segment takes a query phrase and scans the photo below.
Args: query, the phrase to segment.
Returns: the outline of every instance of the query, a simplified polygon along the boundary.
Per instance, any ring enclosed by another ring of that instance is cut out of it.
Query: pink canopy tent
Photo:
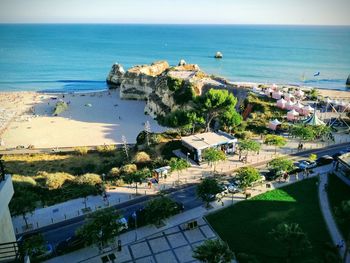
[[[303,104],[302,104],[298,101],[293,107],[293,109],[299,113],[301,113],[304,106]]]
[[[281,98],[283,94],[280,90],[277,90],[272,93],[272,98],[277,99],[277,100],[281,99]]]
[[[271,85],[273,86],[271,87],[273,90],[277,90],[278,88],[278,87],[275,83]]]
[[[292,94],[288,93],[284,93],[284,99],[287,101],[294,101],[295,99],[295,98]]]
[[[301,90],[299,89],[294,92],[295,97],[302,98],[303,98],[305,93]]]
[[[275,119],[271,121],[270,120],[268,128],[272,130],[276,130],[278,126],[282,124],[281,122],[276,119]]]
[[[289,101],[285,104],[287,105],[285,106],[287,110],[292,110],[294,107],[295,103],[293,101]]]
[[[269,88],[265,90],[265,94],[266,96],[271,97],[271,95],[273,92],[274,91],[270,88]]]
[[[276,102],[276,106],[279,108],[284,109],[286,105],[287,101],[282,98],[283,99],[281,99]]]
[[[310,113],[314,112],[314,107],[313,109],[310,105],[306,105],[308,106],[303,107],[302,112],[302,114],[306,116],[307,115],[312,114]]]
[[[288,112],[287,113],[287,119],[291,121],[296,120],[299,115],[299,113],[295,110],[294,109]]]

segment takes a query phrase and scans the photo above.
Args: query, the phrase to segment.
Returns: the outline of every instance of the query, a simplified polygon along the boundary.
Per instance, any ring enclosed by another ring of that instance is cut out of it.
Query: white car
[[[304,161],[300,161],[297,165],[300,169],[309,169],[313,168],[317,166],[316,162],[314,162],[303,160]]]

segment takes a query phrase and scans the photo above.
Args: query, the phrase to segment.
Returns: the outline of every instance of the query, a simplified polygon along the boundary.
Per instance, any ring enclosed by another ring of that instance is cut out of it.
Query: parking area
[[[133,262],[138,263],[172,263],[199,262],[192,257],[193,249],[197,246],[201,244],[204,240],[217,238],[214,232],[211,228],[202,218],[198,218],[197,221],[198,226],[190,230],[185,228],[187,224],[175,226],[138,241],[129,244],[122,247],[122,250],[119,252],[115,250],[84,262],[108,262],[129,263]]]

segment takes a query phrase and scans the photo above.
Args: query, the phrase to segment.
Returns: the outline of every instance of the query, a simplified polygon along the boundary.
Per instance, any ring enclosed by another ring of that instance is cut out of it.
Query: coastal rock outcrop
[[[181,59],[178,64],[178,66],[183,66],[187,64],[185,60],[183,59]]]
[[[198,65],[194,64],[179,63],[179,65],[171,68],[166,61],[159,61],[148,65],[141,65],[135,66],[122,73],[122,66],[118,64],[113,65],[107,79],[114,86],[120,87],[120,98],[125,99],[129,99],[146,100],[145,112],[154,118],[165,115],[180,108],[183,109],[189,109],[193,106],[190,102],[193,95],[197,96],[207,92],[210,88],[219,89],[225,89],[233,93],[238,99],[237,108],[242,103],[250,89],[238,87],[230,83],[225,79],[220,77],[210,76],[201,71]]]
[[[350,86],[350,74],[347,79],[346,84],[348,86]]]
[[[107,83],[111,88],[116,87],[120,87],[122,81],[125,73],[125,71],[121,64],[117,63],[115,63],[112,67],[112,68],[107,77],[106,81]]]

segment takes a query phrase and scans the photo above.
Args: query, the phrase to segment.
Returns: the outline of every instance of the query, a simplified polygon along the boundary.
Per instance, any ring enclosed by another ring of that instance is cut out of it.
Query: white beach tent
[[[280,90],[277,90],[272,93],[272,98],[277,99],[277,100],[281,99],[281,98],[283,94]]]
[[[277,90],[278,88],[278,86],[274,83],[273,85],[272,83],[272,88],[273,90]]]
[[[279,125],[281,125],[281,122],[276,119],[275,119],[269,122],[269,129],[274,130],[276,130]]]
[[[293,109],[299,113],[303,113],[302,112],[303,107],[305,106],[298,101],[293,107]]]
[[[294,109],[288,112],[287,113],[287,119],[291,121],[295,120],[299,115],[299,113],[295,110]]]
[[[295,98],[292,94],[288,93],[284,93],[284,99],[288,101],[294,101],[295,99]]]
[[[270,88],[269,88],[265,90],[265,95],[269,97],[271,97],[271,93],[274,91]]]
[[[287,101],[282,98],[283,99],[281,99],[276,102],[276,106],[279,108],[284,109],[286,105]]]
[[[288,110],[292,110],[294,107],[295,103],[292,101],[287,101],[286,105],[286,109]]]
[[[299,89],[295,91],[294,94],[296,97],[301,98],[303,97],[305,93],[301,90]]]
[[[314,112],[314,107],[313,109],[310,105],[306,105],[308,106],[303,107],[302,112],[302,114],[306,116],[307,115],[312,114],[310,113]]]
[[[257,87],[259,86],[254,85],[253,90],[253,92],[258,93],[262,92],[261,91],[261,88]]]

